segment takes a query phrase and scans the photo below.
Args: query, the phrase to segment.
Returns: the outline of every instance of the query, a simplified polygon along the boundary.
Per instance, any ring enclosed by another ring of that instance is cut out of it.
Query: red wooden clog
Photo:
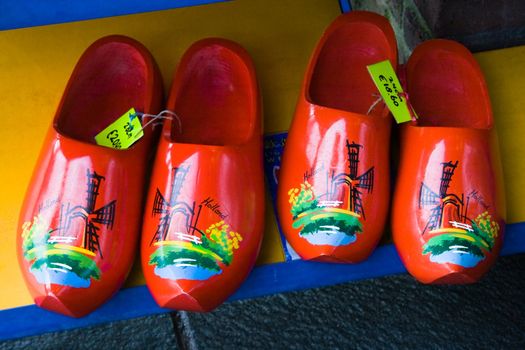
[[[386,219],[389,201],[389,146],[391,119],[384,104],[376,104],[379,94],[367,70],[368,65],[389,59],[393,65],[397,67],[397,48],[394,33],[386,18],[369,12],[354,11],[338,17],[327,29],[318,43],[308,66],[294,117],[285,146],[279,178],[278,197],[278,211],[281,227],[288,241],[303,259],[337,262],[357,262],[366,258],[376,246],[381,236]]]
[[[259,92],[253,65],[248,53],[240,46],[228,40],[212,38],[196,42],[186,51],[174,76],[167,107],[178,115],[180,120],[166,121],[155,161],[144,217],[141,249],[143,270],[148,287],[158,304],[163,307],[196,311],[208,311],[218,306],[239,287],[254,265],[261,243],[263,226],[264,202],[262,160],[261,113]]]
[[[150,129],[144,131],[144,137],[125,151],[96,145],[93,137],[132,107],[139,111],[156,113],[161,105],[162,89],[160,77],[152,57],[140,43],[122,36],[109,36],[96,41],[84,53],[74,69],[46,138],[32,177],[20,215],[20,230],[17,241],[18,259],[29,290],[37,306],[70,316],[80,317],[94,310],[114,294],[124,282],[133,262],[142,215],[143,186],[149,152],[155,138]]]
[[[407,63],[408,92],[415,110],[420,118],[416,124],[406,126],[402,132],[402,145],[399,171],[393,204],[393,231],[396,247],[407,269],[415,278],[424,283],[468,283],[477,281],[495,261],[501,246],[505,225],[505,208],[502,184],[501,165],[488,92],[481,70],[470,52],[460,44],[444,40],[431,40],[417,47]]]

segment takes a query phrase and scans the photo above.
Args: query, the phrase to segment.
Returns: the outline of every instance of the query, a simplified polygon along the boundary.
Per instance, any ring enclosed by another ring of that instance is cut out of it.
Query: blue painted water
[[[468,268],[476,266],[480,261],[485,258],[462,251],[450,250],[438,255],[430,255],[430,261],[442,264],[449,263],[455,264],[464,267]]]
[[[357,238],[356,235],[349,235],[337,229],[329,229],[325,230],[320,230],[310,234],[302,235],[300,236],[305,239],[310,243],[314,245],[325,245],[338,246],[347,245],[355,242]]]
[[[30,269],[31,272],[36,278],[39,283],[47,285],[50,284],[55,284],[79,288],[88,288],[91,283],[91,279],[85,279],[81,278],[73,272],[69,271],[65,272],[61,270],[57,270],[45,268],[40,269]]]
[[[176,280],[180,279],[197,280],[206,280],[212,276],[223,272],[221,270],[217,271],[209,269],[194,265],[192,266],[184,266],[170,265],[162,268],[156,267],[155,266],[154,273],[158,276],[165,279]]]

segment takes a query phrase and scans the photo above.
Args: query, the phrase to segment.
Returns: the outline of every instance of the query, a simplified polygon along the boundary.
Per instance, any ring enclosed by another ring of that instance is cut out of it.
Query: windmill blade
[[[431,209],[431,213],[428,221],[423,233],[425,233],[427,229],[431,231],[438,228],[441,215],[441,206],[439,205]]]
[[[353,140],[351,144],[348,140],[346,140],[347,154],[347,156],[349,164],[349,175],[352,180],[356,179],[357,175],[357,171],[359,162],[359,157],[360,149],[364,146],[357,144]]]
[[[438,205],[439,203],[440,196],[432,190],[425,184],[422,182],[421,184],[419,198],[419,206],[420,208],[426,206],[434,205]]]
[[[367,190],[368,193],[371,193],[373,189],[374,179],[374,167],[373,167],[369,169],[364,173],[358,177],[357,176],[358,183],[355,184],[355,187]]]
[[[352,201],[353,211],[357,214],[358,214],[362,216],[365,221],[366,219],[361,196],[361,192],[354,187],[351,190],[351,196],[350,200]]]
[[[100,229],[91,222],[89,222],[86,226],[85,231],[84,244],[84,248],[94,253],[98,252],[101,258],[103,258],[101,249],[100,248],[99,235],[98,237],[97,231]]]
[[[152,216],[159,214],[165,214],[169,212],[170,208],[170,206],[158,189],[157,189],[154,201],[152,212]]]
[[[94,212],[95,216],[91,221],[97,223],[104,225],[109,228],[111,229],[113,225],[114,221],[115,214],[116,200],[114,200],[103,207],[102,207],[98,209]]]
[[[86,210],[89,212],[93,212],[95,207],[96,201],[99,194],[99,188],[102,180],[105,180],[105,177],[97,174],[96,172],[92,172],[87,168],[87,185]]]
[[[166,239],[168,232],[169,225],[171,217],[170,215],[164,215],[160,220],[156,231],[150,243],[151,246],[154,242],[156,242]]]
[[[454,164],[450,161],[446,163],[442,163],[443,166],[440,187],[440,195],[443,199],[447,194],[450,183],[455,170],[458,164],[457,160]]]

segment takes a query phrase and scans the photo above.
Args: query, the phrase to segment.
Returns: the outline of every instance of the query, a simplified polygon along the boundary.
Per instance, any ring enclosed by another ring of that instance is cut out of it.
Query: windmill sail
[[[431,213],[429,219],[425,228],[422,233],[426,232],[427,229],[431,231],[439,227],[440,220],[442,211],[442,209],[440,205],[437,206],[431,209]]]
[[[98,252],[101,258],[103,258],[102,253],[100,249],[99,236],[97,232],[100,229],[91,222],[88,222],[86,226],[84,238],[84,248],[94,253]]]
[[[419,205],[420,207],[433,205],[439,205],[440,201],[440,196],[433,191],[426,185],[423,183],[421,183],[420,193],[419,198]]]
[[[362,215],[363,219],[366,219],[363,207],[363,201],[362,203],[361,193],[357,188],[353,187],[351,190],[351,199],[350,197],[351,205],[351,211],[355,212],[357,214]]]
[[[169,203],[165,200],[159,189],[157,189],[155,197],[152,211],[152,215],[163,214],[167,213],[170,211],[170,207]]]
[[[446,163],[442,163],[443,166],[442,175],[440,186],[440,195],[442,199],[446,196],[448,189],[451,180],[458,163],[458,161],[454,162],[453,164],[451,161]]]
[[[347,155],[349,163],[349,176],[352,180],[356,179],[357,175],[359,159],[359,155],[360,149],[362,146],[354,142],[350,143],[349,143],[347,139],[346,143],[347,151]]]
[[[103,176],[99,175],[95,172],[91,172],[88,168],[87,173],[87,189],[86,194],[87,192],[86,203],[86,211],[89,213],[93,212],[95,207],[96,201],[99,194],[99,189],[101,180],[105,179]]]
[[[358,177],[357,178],[358,182],[355,186],[358,188],[366,189],[368,193],[371,193],[373,189],[374,177],[374,166],[367,171],[363,174]]]
[[[159,221],[159,225],[158,223],[157,229],[150,243],[150,245],[156,242],[166,239],[168,232],[169,225],[170,221],[170,215],[166,213]]]
[[[113,200],[113,201],[103,207],[100,208],[95,211],[94,210],[95,217],[90,221],[95,222],[104,225],[109,228],[111,229],[113,226],[115,214],[116,200]]]

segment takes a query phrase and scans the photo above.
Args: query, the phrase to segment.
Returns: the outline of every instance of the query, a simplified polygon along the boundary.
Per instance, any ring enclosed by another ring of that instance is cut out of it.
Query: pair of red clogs
[[[253,266],[262,240],[264,194],[263,190],[260,98],[253,64],[247,52],[235,43],[220,39],[206,39],[193,44],[184,55],[174,76],[166,108],[176,113],[178,120],[165,121],[160,136],[151,123],[143,129],[144,136],[127,149],[114,149],[95,144],[95,136],[132,107],[141,115],[159,113],[163,98],[161,78],[153,58],[142,44],[123,36],[110,36],[97,41],[88,48],[79,61],[69,81],[38,160],[21,212],[18,239],[18,256],[24,277],[37,306],[77,318],[91,312],[114,294],[126,279],[132,265],[139,236],[141,236],[142,267],[149,289],[160,306],[187,310],[208,311],[223,302],[242,282]],[[125,133],[138,133],[129,122]],[[149,169],[156,149],[156,154],[151,175]],[[116,135],[120,131],[116,129],[107,135]]]
[[[389,152],[391,124],[390,114],[384,103],[378,104],[378,91],[366,67],[387,60],[397,67],[397,47],[394,33],[386,18],[372,13],[355,11],[338,17],[327,29],[316,47],[307,69],[296,111],[285,146],[279,178],[278,199],[278,214],[284,234],[294,249],[303,259],[334,262],[358,262],[367,259],[380,240],[388,216],[390,189]],[[471,53],[458,43],[444,40],[430,40],[417,47],[406,64],[406,89],[418,119],[402,127],[400,132],[401,144],[400,161],[391,210],[393,239],[403,262],[410,273],[423,283],[466,283],[476,281],[493,263],[501,247],[505,221],[505,211],[500,164],[489,97],[483,76]]]

